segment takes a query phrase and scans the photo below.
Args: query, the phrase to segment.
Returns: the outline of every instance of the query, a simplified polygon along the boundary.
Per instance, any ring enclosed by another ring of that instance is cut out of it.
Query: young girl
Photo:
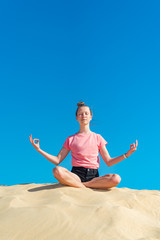
[[[129,157],[137,148],[138,144],[137,139],[135,143],[131,144],[128,152],[122,155],[117,157],[111,158],[106,148],[107,143],[103,137],[99,134],[94,133],[90,129],[90,122],[92,119],[92,112],[89,106],[85,105],[84,102],[78,102],[78,107],[76,113],[76,118],[79,123],[79,131],[73,135],[68,137],[64,143],[62,148],[57,156],[50,155],[42,150],[39,145],[39,139],[33,139],[31,134],[29,138],[31,143],[36,150],[40,153],[48,160],[54,164],[59,165],[65,158],[71,149],[72,163],[72,170],[70,171],[60,166],[55,167],[53,170],[53,174],[56,179],[62,184],[74,187],[81,188],[87,187],[91,188],[104,189],[111,188],[116,186],[120,183],[121,179],[118,174],[107,174],[103,176],[99,177],[99,171],[98,173],[99,163],[99,153],[105,162],[109,167]],[[34,142],[37,141],[37,143]]]

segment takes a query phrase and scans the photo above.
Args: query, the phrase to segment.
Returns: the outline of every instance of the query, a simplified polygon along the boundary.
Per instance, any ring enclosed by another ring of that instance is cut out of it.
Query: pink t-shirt
[[[63,145],[67,150],[71,150],[72,162],[72,166],[79,167],[83,167],[97,169],[99,168],[99,151],[101,147],[107,144],[107,143],[101,135],[93,132],[88,132],[90,133],[77,133],[67,138]]]

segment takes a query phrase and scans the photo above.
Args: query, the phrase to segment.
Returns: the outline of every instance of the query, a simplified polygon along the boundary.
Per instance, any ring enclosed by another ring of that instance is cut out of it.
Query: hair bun
[[[78,107],[85,106],[85,103],[83,102],[78,102],[77,105]]]

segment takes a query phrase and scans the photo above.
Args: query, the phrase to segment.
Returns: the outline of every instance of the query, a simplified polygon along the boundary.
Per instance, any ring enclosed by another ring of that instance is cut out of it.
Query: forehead
[[[78,110],[78,113],[86,112],[90,112],[89,107],[87,106],[82,106],[84,107],[80,107]]]

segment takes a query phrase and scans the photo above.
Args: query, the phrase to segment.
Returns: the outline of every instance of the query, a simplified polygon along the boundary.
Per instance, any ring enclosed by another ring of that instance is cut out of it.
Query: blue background
[[[160,120],[160,113],[159,109],[160,101],[159,95],[160,89],[160,1],[137,1],[118,0],[112,1],[91,1],[87,0],[75,1],[67,0],[49,1],[16,1],[7,0],[0,3],[0,84],[0,159],[1,163],[0,172],[0,185],[11,185],[25,183],[48,183],[57,182],[52,173],[53,165],[35,150],[29,141],[29,135],[40,139],[40,147],[45,151],[53,155],[58,154],[66,138],[79,130],[79,126],[75,116],[77,102],[81,100],[90,106],[93,112],[93,119],[91,123],[91,131],[101,134],[108,143],[107,148],[111,157],[119,156],[128,151],[132,143],[137,139],[139,144],[136,152],[127,159],[109,168],[101,158],[100,163],[100,174],[117,173],[121,176],[122,180],[119,186],[137,189],[159,189],[160,156],[159,152]],[[60,165],[71,170],[71,156],[70,153]]]

